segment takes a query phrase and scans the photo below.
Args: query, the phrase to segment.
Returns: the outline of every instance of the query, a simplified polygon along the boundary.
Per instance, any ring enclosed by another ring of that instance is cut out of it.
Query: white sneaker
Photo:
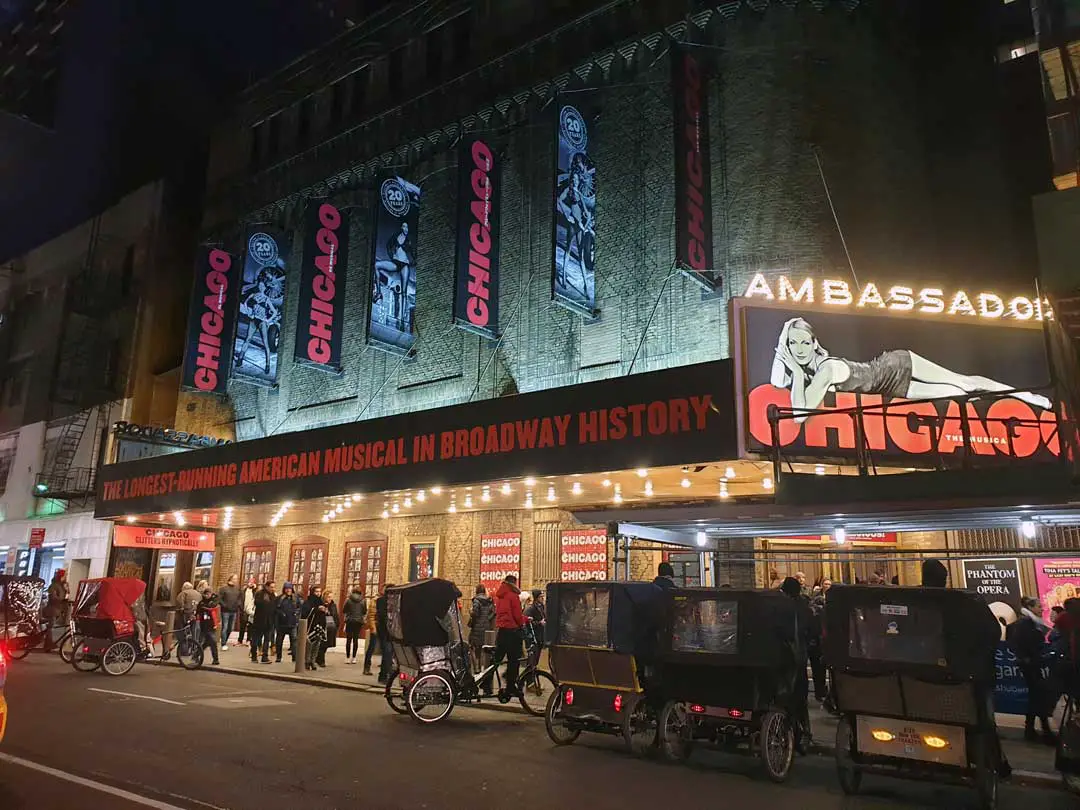
[[[228,646],[226,644],[222,644],[220,649],[222,650],[220,651],[226,651],[228,650]]]

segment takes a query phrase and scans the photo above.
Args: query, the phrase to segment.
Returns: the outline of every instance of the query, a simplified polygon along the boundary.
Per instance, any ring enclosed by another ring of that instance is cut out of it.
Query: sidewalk
[[[363,676],[362,654],[357,664],[346,664],[343,645],[327,651],[327,667],[316,671],[294,672],[294,665],[287,652],[281,664],[251,663],[249,647],[232,646],[221,654],[221,667],[204,666],[204,669],[284,681],[290,681],[324,687],[352,690],[382,695],[384,688],[377,680],[380,658],[377,653],[372,659],[372,676]],[[1054,768],[1054,748],[1023,740],[1023,717],[998,714],[997,721],[1002,743],[1017,780],[1055,787],[1061,785],[1061,778]],[[811,695],[810,717],[816,753],[832,757],[835,743],[837,718],[820,709]],[[504,707],[494,703],[478,704],[483,708],[506,711],[520,711],[516,704]]]

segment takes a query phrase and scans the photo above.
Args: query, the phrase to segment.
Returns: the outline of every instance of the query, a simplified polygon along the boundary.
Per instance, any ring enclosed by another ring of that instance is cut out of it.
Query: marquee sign
[[[149,549],[195,551],[205,552],[214,550],[216,539],[214,531],[204,529],[178,529],[121,525],[116,525],[114,529],[113,546],[125,548],[145,548]]]

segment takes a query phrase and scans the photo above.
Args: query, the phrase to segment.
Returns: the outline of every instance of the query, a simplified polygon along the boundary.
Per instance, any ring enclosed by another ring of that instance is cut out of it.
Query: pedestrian
[[[544,646],[546,623],[546,607],[544,601],[544,592],[540,589],[532,589],[531,594],[531,601],[524,614],[528,625],[532,630],[535,642],[534,655],[538,658],[539,652]],[[539,660],[532,660],[530,664],[535,665]]]
[[[219,606],[219,597],[211,589],[208,582],[204,580],[199,583],[195,590],[201,595],[196,607],[196,613],[201,641],[203,648],[210,647],[213,665],[219,665],[218,645],[215,634],[215,616],[214,612]]]
[[[238,613],[242,608],[242,594],[238,584],[238,576],[233,575],[228,578],[226,585],[217,592],[221,610],[221,650],[225,652],[228,648],[228,641],[235,625]]]
[[[933,558],[929,558],[923,562],[921,570],[922,576],[922,583],[924,587],[946,588],[948,580],[948,568],[938,560]],[[998,632],[995,627],[995,632]]]
[[[307,619],[307,645],[305,665],[306,669],[314,671],[318,669],[317,659],[322,649],[322,645],[326,639],[327,620],[328,612],[322,596],[322,585],[312,585],[309,590],[309,594],[301,609],[301,618]]]
[[[269,665],[269,646],[275,626],[277,600],[274,581],[270,580],[266,582],[261,590],[255,595],[254,602],[253,618],[249,626],[251,658],[252,663],[258,661],[261,647],[261,662]]]
[[[798,581],[801,593],[805,595],[807,591],[807,579],[805,573],[801,571],[795,571],[794,578]]]
[[[494,629],[495,615],[495,606],[493,601],[486,591],[486,587],[481,583],[476,586],[475,594],[472,599],[468,623],[469,631],[469,643],[472,660],[473,672],[479,672],[484,665],[483,647],[486,642],[486,633]]]
[[[1049,745],[1056,745],[1056,739],[1049,720],[1050,702],[1046,680],[1043,676],[1043,661],[1046,644],[1046,635],[1049,631],[1041,618],[1041,608],[1037,599],[1025,596],[1021,601],[1021,616],[1007,628],[1006,642],[1017,658],[1017,662],[1028,690],[1028,698],[1024,736],[1027,741],[1039,740],[1035,727],[1037,718],[1042,729],[1042,740]]]
[[[58,569],[54,575],[47,592],[47,602],[44,614],[48,622],[48,628],[44,641],[44,645],[47,652],[52,650],[54,646],[54,627],[59,626],[64,626],[68,624],[70,615],[69,588],[66,569]]]
[[[500,693],[500,697],[520,697],[517,686],[519,664],[522,654],[523,628],[526,622],[521,606],[520,593],[515,575],[508,575],[500,585],[495,596],[497,637],[493,662],[497,667],[505,657],[507,659],[505,689]],[[482,686],[485,695],[491,695],[493,670],[486,678]]]
[[[378,596],[376,602],[376,608],[367,610],[367,617],[365,625],[366,632],[363,674],[370,676],[372,659],[377,645],[379,641],[377,633],[377,612]],[[385,592],[385,585],[380,591],[380,595]]]
[[[342,609],[346,636],[346,664],[357,664],[360,637],[365,625],[368,609],[360,584],[356,583],[352,587],[349,596]]]
[[[316,662],[321,667],[326,668],[326,653],[329,648],[336,648],[338,629],[341,625],[341,619],[340,612],[332,593],[325,591],[323,598],[327,613],[326,622],[326,635],[318,654]]]
[[[184,624],[190,623],[195,617],[197,605],[201,599],[201,595],[190,581],[186,581],[182,584],[180,593],[177,598],[177,605],[182,615]]]
[[[378,683],[387,683],[392,670],[393,652],[388,630],[388,599],[386,593],[387,588],[394,587],[388,583],[376,601],[376,631],[380,648],[381,656],[380,672],[378,678]]]
[[[295,592],[293,582],[284,582],[282,593],[277,600],[275,611],[275,625],[276,629],[275,648],[275,663],[281,663],[284,649],[284,641],[288,637],[290,646],[290,656],[295,662],[297,639],[297,631],[303,602]]]
[[[255,601],[259,588],[255,577],[251,577],[243,591],[242,598],[242,607],[238,615],[239,627],[238,644],[242,646],[250,642],[250,627],[254,619]],[[245,634],[248,638],[248,642],[245,642]]]
[[[671,590],[677,587],[674,581],[674,569],[670,562],[660,562],[657,570],[657,574],[652,583],[664,590]]]
[[[785,595],[795,600],[798,632],[797,641],[795,676],[791,715],[796,720],[795,739],[796,750],[804,755],[812,739],[809,720],[808,705],[809,682],[807,676],[807,655],[813,633],[813,618],[809,603],[802,592],[802,585],[796,577],[788,577],[782,581],[780,589]]]

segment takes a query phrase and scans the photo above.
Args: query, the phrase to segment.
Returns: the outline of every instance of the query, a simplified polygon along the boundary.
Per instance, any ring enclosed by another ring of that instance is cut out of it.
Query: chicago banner
[[[509,533],[481,534],[480,581],[486,588],[489,594],[493,594],[496,587],[509,575],[514,575],[520,579],[521,535],[518,531]]]
[[[232,359],[232,344],[239,287],[238,261],[236,257],[215,247],[201,246],[198,250],[195,272],[195,280],[189,314],[182,383],[185,389],[213,393],[225,393]]]
[[[578,93],[567,97],[574,100],[572,104],[564,99],[559,107],[556,152],[556,186],[554,198],[554,236],[552,292],[555,301],[592,318],[596,310],[595,271],[596,229],[596,174],[590,151],[596,151],[595,113],[586,94]]]
[[[286,260],[290,247],[290,239],[287,235],[259,227],[249,232],[240,293],[239,313],[234,348],[233,378],[269,387],[275,386],[278,378],[280,339],[286,291]]]
[[[560,546],[560,581],[606,580],[607,576],[607,550],[608,542],[606,529],[576,529],[562,531]]]
[[[486,138],[473,136],[462,140],[459,156],[458,214],[453,322],[463,328],[489,338],[498,337],[499,288],[500,202],[502,160]]]
[[[421,191],[420,187],[400,177],[390,177],[382,182],[377,203],[372,244],[372,282],[367,340],[373,346],[399,354],[408,354],[414,343],[414,317],[417,283],[417,255],[416,251]]]
[[[342,336],[345,316],[345,288],[348,265],[349,215],[327,201],[310,203],[306,213],[304,243],[300,282],[300,295],[295,342],[295,358],[297,362],[336,373],[341,371]]]
[[[707,81],[702,64],[690,47],[672,47],[672,62],[676,211],[676,265],[708,290],[716,290],[721,282],[713,267],[713,238],[711,200],[711,175]]]

